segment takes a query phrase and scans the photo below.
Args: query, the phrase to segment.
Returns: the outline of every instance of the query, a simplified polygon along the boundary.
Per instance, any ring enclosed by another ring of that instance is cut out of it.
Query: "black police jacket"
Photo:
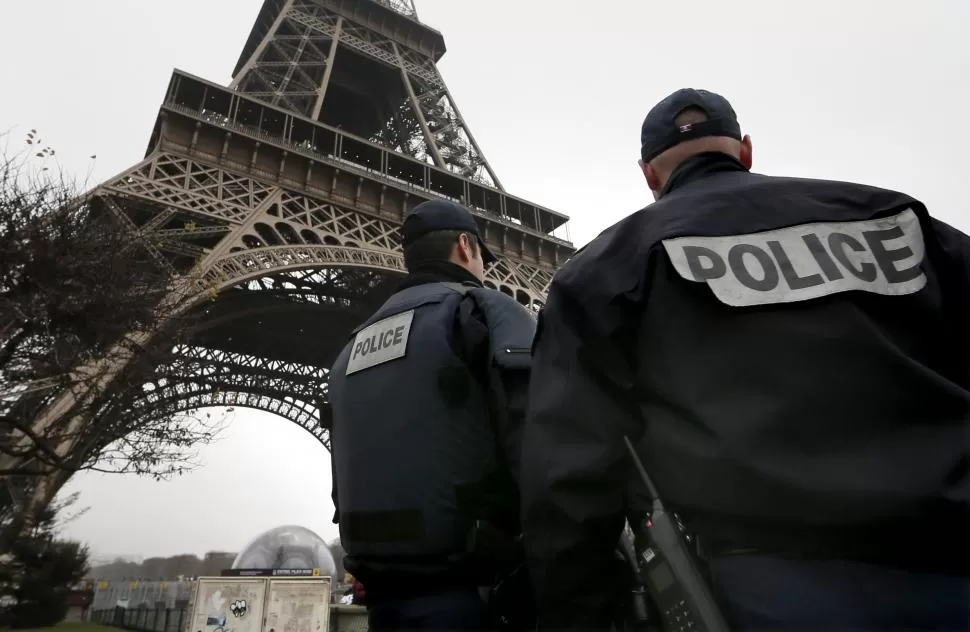
[[[677,171],[665,195],[654,204],[620,221],[575,255],[556,275],[537,327],[528,413],[522,446],[523,525],[543,628],[593,628],[608,625],[612,598],[620,588],[610,585],[612,554],[626,516],[647,508],[621,440],[628,434],[667,504],[681,511],[689,529],[722,545],[784,553],[811,540],[876,560],[891,548],[901,563],[966,555],[970,416],[970,238],[938,220],[904,193],[839,182],[754,175],[723,154],[696,156]]]
[[[519,533],[518,498],[514,477],[527,384],[534,316],[510,297],[485,288],[448,266],[438,266],[436,271],[415,274],[367,321],[357,328],[330,371],[329,394],[333,418],[331,439],[335,502],[346,566],[364,585],[370,596],[432,589],[434,583],[472,582],[489,570],[477,567],[467,545],[473,522],[481,519],[513,537]]]

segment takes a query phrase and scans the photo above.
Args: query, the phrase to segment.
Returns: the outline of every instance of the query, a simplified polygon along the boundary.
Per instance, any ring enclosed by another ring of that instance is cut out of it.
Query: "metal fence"
[[[90,614],[90,622],[141,632],[181,632],[184,618],[188,616],[185,608],[171,608],[159,609],[137,608],[132,609],[117,607],[116,608],[92,610]]]
[[[108,609],[92,609],[89,614],[89,620],[94,623],[121,628],[135,632],[184,632],[183,622],[187,624],[189,616],[187,608],[170,608],[160,609],[115,607]],[[361,606],[339,605],[335,604],[330,607],[330,632],[367,632],[367,609]]]
[[[195,586],[193,581],[182,581],[104,580],[90,582],[95,593],[91,607],[94,610],[108,610],[120,606],[132,609],[146,608],[159,610],[163,608],[176,609],[184,609],[190,600]]]

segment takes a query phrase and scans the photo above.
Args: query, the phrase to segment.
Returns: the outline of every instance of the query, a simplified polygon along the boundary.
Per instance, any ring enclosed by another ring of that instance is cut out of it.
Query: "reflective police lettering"
[[[347,367],[346,375],[406,356],[408,338],[414,314],[414,309],[381,320],[367,327],[359,332],[352,343],[351,353]]]
[[[664,240],[663,245],[676,270],[684,279],[706,283],[721,302],[735,307],[802,301],[841,292],[856,290],[885,295],[903,295],[917,292],[926,285],[926,277],[921,266],[926,251],[918,218],[910,208],[892,217],[852,222],[823,222],[790,227],[772,231],[717,237],[683,237]]]

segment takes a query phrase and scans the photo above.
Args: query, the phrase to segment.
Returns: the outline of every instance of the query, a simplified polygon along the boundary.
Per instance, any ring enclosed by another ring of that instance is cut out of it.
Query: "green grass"
[[[61,623],[54,627],[30,629],[19,631],[17,632],[118,632],[117,628],[86,622],[72,622],[70,623]]]

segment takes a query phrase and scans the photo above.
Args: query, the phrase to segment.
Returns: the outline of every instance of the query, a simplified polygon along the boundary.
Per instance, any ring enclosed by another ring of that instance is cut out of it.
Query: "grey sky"
[[[624,215],[645,205],[651,199],[636,165],[639,125],[649,107],[674,89],[690,86],[719,91],[731,100],[755,146],[755,170],[766,173],[851,180],[903,190],[924,200],[934,215],[970,233],[970,208],[963,190],[970,137],[963,110],[970,97],[969,1],[963,0],[693,0],[603,0],[593,3],[558,0],[417,0],[421,20],[442,31],[450,48],[439,68],[482,149],[510,192],[572,216],[571,237],[579,246]],[[60,0],[0,2],[0,131],[13,126],[11,144],[17,146],[27,129],[35,127],[56,150],[65,169],[94,183],[118,173],[141,158],[173,67],[226,84],[262,0]],[[69,527],[69,535],[89,541],[97,553],[160,555],[237,548],[261,531],[283,523],[297,523],[332,538],[329,456],[305,431],[268,414],[240,410],[223,440],[201,453],[206,467],[171,484],[83,473],[70,484],[92,510]]]

